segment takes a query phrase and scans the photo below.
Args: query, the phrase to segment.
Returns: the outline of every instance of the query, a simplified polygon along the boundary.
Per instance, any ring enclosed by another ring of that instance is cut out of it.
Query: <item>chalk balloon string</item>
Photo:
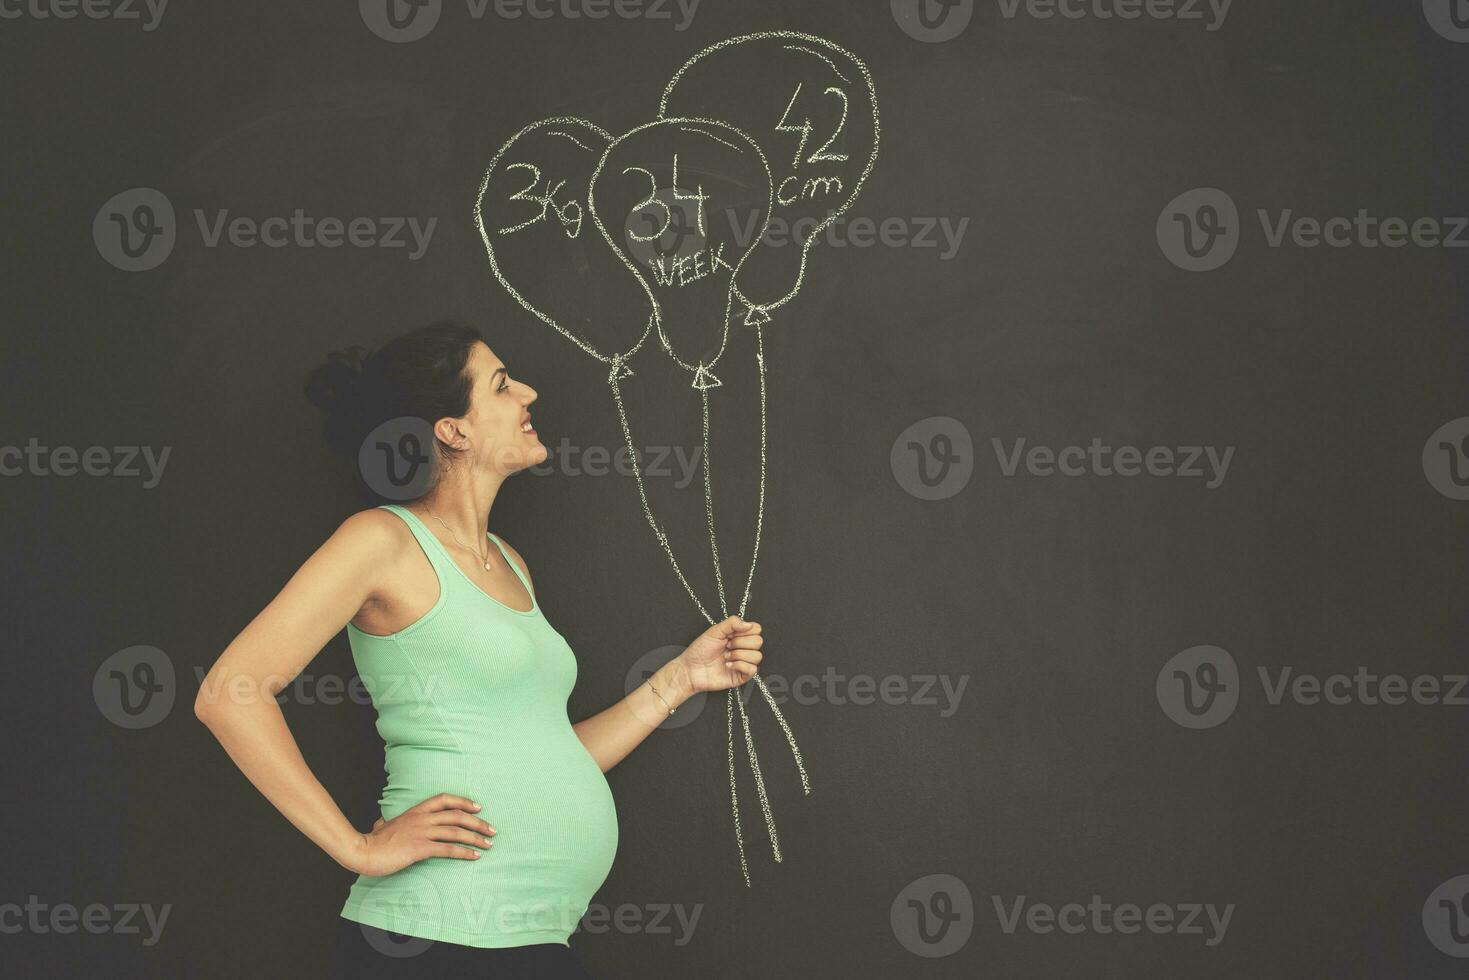
[[[751,885],[741,826],[734,756],[733,714],[738,706],[745,743],[775,861],[782,861],[778,837],[745,706],[735,686],[726,690],[727,757],[735,832],[742,873],[747,887]],[[705,607],[683,573],[665,531],[658,525],[649,503],[619,381],[631,373],[624,363],[624,354],[613,355],[608,380],[618,412],[619,420],[631,459],[642,511],[683,587],[702,616],[711,625],[718,622]],[[760,404],[760,477],[755,537],[748,576],[739,608],[739,617],[744,618],[753,581],[762,529],[766,479],[767,417],[766,371],[761,327],[755,327]],[[713,522],[712,488],[710,469],[709,388],[715,385],[698,385],[701,394],[704,449],[702,462],[705,472],[705,507],[721,613],[725,619],[729,615]],[[809,777],[793,733],[758,671],[751,677],[780,725],[792,752],[806,796],[811,793]]]

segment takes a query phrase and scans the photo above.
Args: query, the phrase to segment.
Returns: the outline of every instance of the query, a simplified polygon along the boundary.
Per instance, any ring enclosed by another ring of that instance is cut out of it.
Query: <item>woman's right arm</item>
[[[194,714],[210,729],[245,776],[289,821],[343,867],[362,874],[383,875],[430,856],[476,859],[494,829],[472,813],[480,808],[471,800],[440,794],[364,834],[355,830],[307,765],[274,698],[369,601],[376,601],[382,570],[392,567],[402,540],[386,521],[398,519],[378,509],[351,515],[299,569],[280,592],[227,647],[201,683]]]

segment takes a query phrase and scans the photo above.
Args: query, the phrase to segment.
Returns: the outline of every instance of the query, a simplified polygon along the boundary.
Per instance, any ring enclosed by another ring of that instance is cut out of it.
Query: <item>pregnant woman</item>
[[[432,430],[433,477],[424,494],[404,504],[387,504],[350,515],[223,652],[202,683],[195,710],[248,779],[302,832],[357,878],[345,900],[337,943],[338,972],[344,976],[587,977],[568,940],[612,866],[619,835],[614,801],[604,777],[689,696],[743,685],[762,659],[760,625],[733,617],[713,625],[624,699],[572,725],[566,707],[578,670],[572,649],[545,617],[523,558],[486,525],[504,479],[547,458],[527,410],[538,394],[509,371],[473,327],[439,322],[401,336],[361,362],[335,356],[311,375],[306,394],[326,412],[325,436],[330,447],[355,458],[367,435],[388,419],[417,418]],[[345,626],[359,676],[373,699],[388,772],[377,821],[364,833],[355,829],[308,768],[274,697]]]

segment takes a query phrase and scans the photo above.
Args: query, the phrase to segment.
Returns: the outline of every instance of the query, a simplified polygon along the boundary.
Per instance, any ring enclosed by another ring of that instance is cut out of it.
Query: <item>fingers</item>
[[[485,848],[492,846],[493,842],[491,838],[475,832],[457,827],[444,825],[434,825],[427,829],[425,836],[429,841],[454,842]]]
[[[747,635],[759,633],[761,628],[759,623],[744,620],[738,616],[731,616],[714,625],[712,629],[717,635],[727,638],[734,635]]]
[[[481,809],[479,804],[466,798],[446,793],[440,793],[421,802],[409,809],[420,812],[434,812],[455,809],[476,812]]]
[[[497,831],[491,824],[477,817],[458,810],[447,810],[434,813],[427,818],[432,825],[457,826],[483,834],[494,835]]]
[[[739,649],[725,652],[724,665],[729,666],[739,663],[759,664],[763,659],[763,655],[760,651]]]
[[[742,649],[759,650],[763,645],[763,636],[747,634],[743,634],[732,637],[725,642],[726,649]]]
[[[428,844],[424,849],[422,857],[443,857],[468,860],[477,860],[481,855],[481,851],[445,843]]]

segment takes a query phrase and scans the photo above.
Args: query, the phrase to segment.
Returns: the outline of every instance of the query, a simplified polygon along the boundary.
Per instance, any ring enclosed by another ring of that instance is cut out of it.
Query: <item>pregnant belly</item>
[[[551,933],[569,936],[610,871],[619,839],[615,802],[605,778],[596,763],[568,726],[563,737],[537,740],[533,749],[487,751],[471,755],[441,750],[416,750],[409,756],[401,752],[392,760],[390,784],[383,798],[383,815],[387,820],[439,791],[460,794],[481,804],[478,815],[496,828],[493,845],[474,861],[432,857],[399,872],[407,884],[432,894],[432,904],[442,909],[442,927],[448,932],[488,938]]]

